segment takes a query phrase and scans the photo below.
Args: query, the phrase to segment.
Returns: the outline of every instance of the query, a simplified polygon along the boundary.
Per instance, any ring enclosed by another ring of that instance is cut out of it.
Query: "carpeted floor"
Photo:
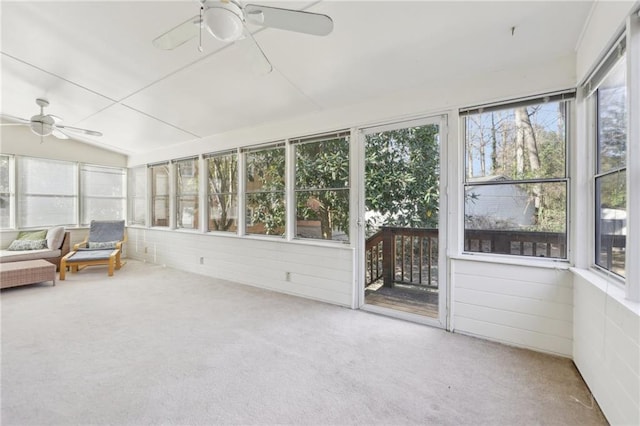
[[[40,284],[2,291],[1,425],[104,425],[313,424],[389,424],[514,425],[545,424],[572,425],[607,424],[570,360],[517,349],[420,325],[271,292],[130,260],[113,278],[107,278],[105,267],[94,267],[73,275],[56,286]]]

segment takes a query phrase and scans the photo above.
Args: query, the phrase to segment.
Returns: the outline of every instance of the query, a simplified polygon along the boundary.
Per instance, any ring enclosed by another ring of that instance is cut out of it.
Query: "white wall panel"
[[[593,8],[583,30],[582,36],[576,48],[577,52],[576,60],[577,78],[577,83],[587,78],[588,74],[597,63],[606,50],[607,46],[611,44],[619,31],[623,28],[625,20],[634,6],[635,0],[628,0],[624,1],[602,1],[594,2]]]
[[[129,241],[127,245],[128,257],[227,280],[282,292],[345,306],[352,306],[353,283],[353,249],[344,245],[324,246],[282,241],[278,239],[250,238],[241,238],[221,235],[151,229],[128,228]],[[287,282],[287,271],[290,277]]]
[[[573,319],[573,299],[570,273],[564,269],[506,264],[487,263],[474,260],[453,259],[453,297],[452,306],[454,331],[478,336],[512,345],[570,357],[572,353]]]
[[[640,424],[640,304],[622,300],[623,292],[612,283],[608,283],[587,270],[574,274],[574,341],[573,345],[574,361],[609,422],[613,424]]]

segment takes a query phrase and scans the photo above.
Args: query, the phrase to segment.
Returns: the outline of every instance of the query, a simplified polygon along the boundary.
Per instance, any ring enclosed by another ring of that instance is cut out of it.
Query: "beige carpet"
[[[2,291],[1,425],[104,425],[307,424],[463,424],[518,425],[538,424],[581,425],[606,423],[571,361],[450,333],[433,328],[266,291],[152,265],[131,261],[112,278],[107,278],[105,267],[94,267],[68,277],[56,286],[41,284]]]

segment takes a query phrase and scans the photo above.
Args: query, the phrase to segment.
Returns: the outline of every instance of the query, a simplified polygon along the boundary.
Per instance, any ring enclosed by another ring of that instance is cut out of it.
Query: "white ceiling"
[[[10,2],[2,0],[1,6],[1,113],[28,118],[37,113],[36,98],[46,97],[52,105],[45,111],[63,118],[63,124],[102,131],[103,138],[87,137],[83,141],[124,153],[138,154],[219,133],[363,102],[444,79],[469,79],[476,75],[513,66],[524,66],[573,53],[593,2],[559,1],[463,2],[395,1],[253,2],[328,14],[334,21],[334,31],[326,38],[253,26],[255,37],[275,68],[269,75],[257,75],[250,66],[246,44],[225,44],[203,34],[204,53],[198,52],[196,39],[172,51],[156,50],[150,40],[199,12],[197,1],[128,1]]]

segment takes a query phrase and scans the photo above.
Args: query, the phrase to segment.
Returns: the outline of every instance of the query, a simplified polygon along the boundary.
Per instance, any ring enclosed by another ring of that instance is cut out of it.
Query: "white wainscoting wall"
[[[511,345],[568,357],[572,357],[573,321],[573,295],[571,275],[566,267],[541,267],[471,260],[452,259],[452,324],[455,332],[472,335]]]
[[[344,306],[351,308],[354,298],[353,248],[339,244],[326,246],[307,244],[303,242],[288,242],[277,238],[239,237],[183,231],[172,231],[160,229],[128,228],[127,257],[175,268],[217,278]]]
[[[608,420],[611,424],[628,425],[640,425],[640,304],[624,300],[624,290],[589,271],[575,269],[574,274],[574,329],[573,358],[575,363]]]

